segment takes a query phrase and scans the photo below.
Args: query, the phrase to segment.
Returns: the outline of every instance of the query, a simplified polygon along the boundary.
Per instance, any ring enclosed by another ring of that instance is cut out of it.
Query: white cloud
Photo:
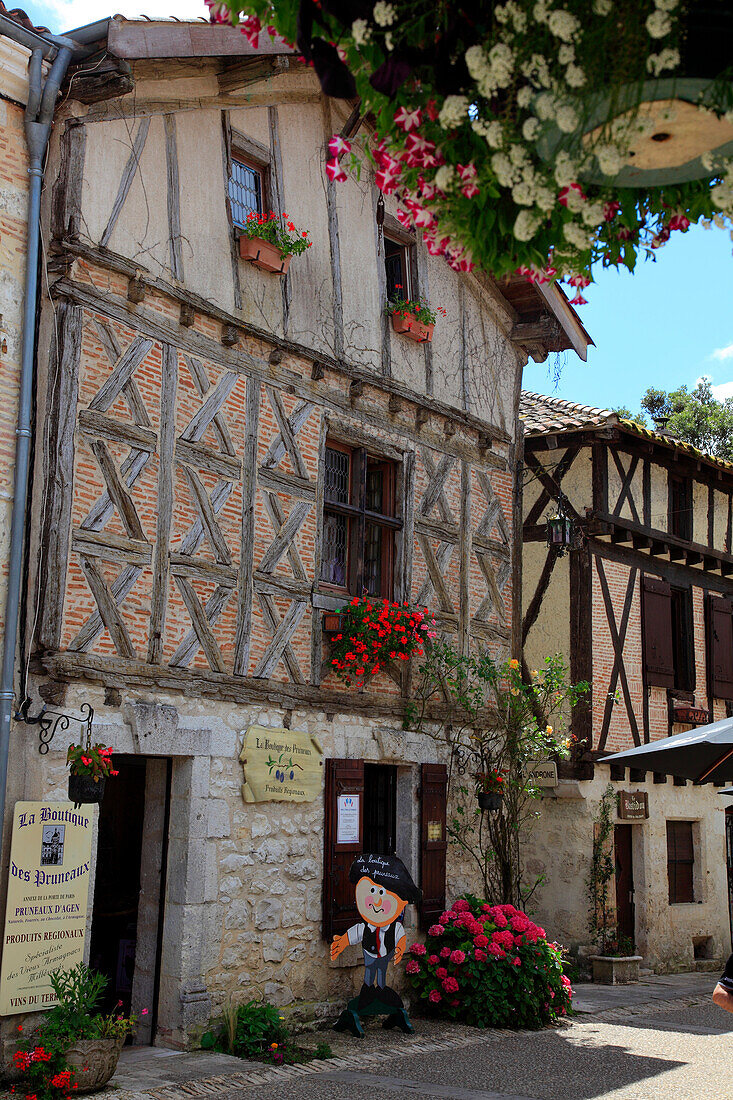
[[[722,361],[733,358],[733,343],[732,343],[724,347],[715,349],[709,357],[710,358],[715,360]]]
[[[717,400],[722,401],[730,397],[733,397],[733,381],[729,381],[718,385],[712,386],[711,392]]]
[[[145,15],[152,18],[169,18],[173,16],[183,20],[203,17],[208,23],[208,9],[202,0],[122,0],[118,0],[110,10],[131,18]],[[100,8],[98,0],[47,0],[42,7],[56,16],[58,30],[69,30],[94,22],[100,18]]]

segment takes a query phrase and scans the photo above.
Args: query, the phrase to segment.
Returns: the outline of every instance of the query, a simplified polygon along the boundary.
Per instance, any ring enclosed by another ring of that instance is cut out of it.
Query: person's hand
[[[394,959],[394,965],[399,965],[403,957],[406,945],[406,935],[403,935],[397,943],[396,945]]]
[[[733,1013],[733,995],[721,985],[717,983],[712,996],[713,1002],[720,1007],[729,1012]]]
[[[343,951],[348,945],[348,934],[344,934],[342,935],[335,935],[331,944],[330,953],[331,960],[335,960]]]

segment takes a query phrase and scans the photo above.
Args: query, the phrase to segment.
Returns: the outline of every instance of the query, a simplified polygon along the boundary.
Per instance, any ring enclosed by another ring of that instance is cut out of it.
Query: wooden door
[[[324,868],[322,902],[322,936],[329,941],[336,933],[341,934],[360,919],[355,905],[354,886],[349,881],[349,872],[354,859],[363,852],[364,790],[364,760],[328,759],[326,763],[325,788]],[[339,839],[339,798],[358,799],[358,839]]]
[[[435,922],[445,908],[446,898],[446,852],[447,848],[446,825],[447,803],[447,767],[441,764],[423,764],[421,768],[421,879],[422,901],[420,913],[421,927],[425,929]]]
[[[632,827],[628,825],[615,825],[614,830],[616,901],[618,936],[626,938],[635,944],[634,880],[633,875],[632,842]]]
[[[726,809],[725,819],[726,833],[726,849],[727,869],[729,913],[731,932],[731,943],[733,948],[733,806]]]

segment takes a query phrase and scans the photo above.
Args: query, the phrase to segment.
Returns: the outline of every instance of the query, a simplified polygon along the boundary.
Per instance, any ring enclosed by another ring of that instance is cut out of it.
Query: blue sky
[[[583,293],[589,303],[577,310],[597,347],[589,349],[587,364],[572,353],[566,354],[559,384],[555,389],[553,356],[544,364],[526,366],[523,387],[581,403],[608,408],[623,405],[638,412],[640,397],[648,386],[669,390],[684,384],[692,387],[703,374],[711,376],[718,397],[733,395],[733,261],[731,238],[726,230],[692,227],[685,233],[673,233],[669,243],[657,252],[656,262],[639,262],[633,275],[624,268],[600,270],[594,283]]]
[[[563,356],[564,366],[557,388],[554,379],[554,356],[545,365],[528,364],[524,377],[525,388],[587,404],[606,407],[626,406],[637,412],[641,395],[650,386],[669,390],[685,383],[692,387],[701,375],[710,375],[719,397],[733,395],[733,259],[728,231],[693,227],[686,233],[674,232],[668,244],[658,251],[656,263],[640,261],[633,276],[626,269],[598,271],[597,281],[584,292],[589,304],[578,309],[582,320],[597,346],[589,351],[588,362],[584,364],[572,353]],[[202,0],[117,0],[111,9],[100,8],[97,0],[46,0],[22,4],[34,22],[58,33],[96,20],[116,11],[126,15],[197,17],[208,13]]]

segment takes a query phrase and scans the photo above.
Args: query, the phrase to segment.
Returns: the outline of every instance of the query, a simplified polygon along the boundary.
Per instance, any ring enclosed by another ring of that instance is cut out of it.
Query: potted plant
[[[70,768],[68,791],[69,798],[76,805],[101,803],[104,796],[106,777],[119,775],[118,771],[112,768],[112,749],[99,744],[91,745],[88,740],[86,745],[72,744],[67,751],[67,764]]]
[[[589,904],[589,925],[591,933],[599,948],[599,953],[590,956],[594,981],[603,984],[625,984],[639,981],[639,965],[643,957],[635,954],[634,943],[627,937],[619,935],[616,910],[611,895],[615,872],[615,862],[612,843],[613,825],[612,815],[617,803],[617,795],[612,785],[608,784],[600,803],[597,817],[594,823],[594,838],[590,873],[587,885]]]
[[[433,310],[419,298],[413,299],[406,299],[400,296],[389,300],[384,311],[391,317],[393,330],[398,333],[403,334],[418,343],[431,342],[438,312],[445,315],[446,311],[441,306]],[[403,289],[398,286],[397,290]]]
[[[489,772],[476,774],[476,796],[480,810],[498,811],[502,807],[505,778],[498,770],[494,769]]]
[[[239,246],[240,256],[262,270],[282,274],[287,272],[292,256],[301,254],[311,247],[313,242],[309,238],[308,231],[299,231],[285,213],[281,217],[271,211],[266,214],[251,212],[247,215],[245,227],[239,231]]]
[[[111,1014],[105,1015],[95,1010],[107,984],[107,978],[81,963],[71,970],[56,970],[49,977],[58,1003],[48,1011],[40,1027],[34,1032],[25,1048],[15,1051],[12,1064],[20,1074],[28,1097],[63,1097],[99,1091],[114,1074],[125,1037],[134,1030],[138,1018],[123,1015],[121,1000]]]
[[[401,661],[407,661],[411,655],[423,656],[425,641],[436,637],[436,623],[426,610],[410,609],[408,604],[369,597],[354,597],[340,613],[341,631],[333,635],[331,665],[338,676],[349,686],[353,683],[361,686],[371,677],[376,675],[384,664],[396,665]]]

